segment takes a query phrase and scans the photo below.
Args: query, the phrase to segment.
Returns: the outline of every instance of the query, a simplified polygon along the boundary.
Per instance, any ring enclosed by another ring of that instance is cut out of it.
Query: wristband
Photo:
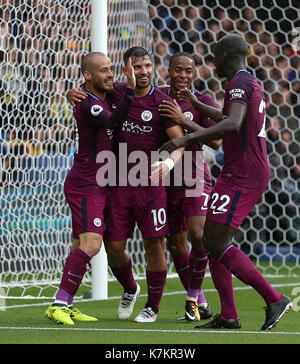
[[[173,169],[175,164],[172,158],[168,158],[162,162],[164,163],[168,166],[169,172]]]

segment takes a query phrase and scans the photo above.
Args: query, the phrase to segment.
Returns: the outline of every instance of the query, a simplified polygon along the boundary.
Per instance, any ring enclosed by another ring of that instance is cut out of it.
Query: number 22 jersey
[[[223,139],[224,161],[224,165],[220,177],[239,186],[256,189],[266,188],[270,177],[270,169],[267,157],[267,152],[265,134],[265,120],[266,114],[264,96],[261,88],[258,82],[250,73],[245,70],[239,70],[233,79],[228,82],[224,99],[223,114],[227,115],[230,104],[236,102],[247,106],[247,112],[241,128],[238,132],[226,137]]]

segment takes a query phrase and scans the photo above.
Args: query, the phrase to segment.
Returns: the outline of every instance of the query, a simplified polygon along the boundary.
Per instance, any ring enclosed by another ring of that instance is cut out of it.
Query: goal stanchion
[[[107,54],[107,1],[91,0],[91,51],[98,51]],[[104,299],[108,299],[108,267],[107,258],[104,246],[102,242],[102,246],[98,254],[92,258],[91,262],[92,270],[92,298],[97,300]]]

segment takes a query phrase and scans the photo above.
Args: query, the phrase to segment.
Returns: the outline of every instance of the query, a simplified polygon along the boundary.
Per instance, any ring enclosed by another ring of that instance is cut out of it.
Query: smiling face
[[[173,59],[171,63],[169,68],[170,84],[172,90],[178,90],[186,88],[190,88],[195,72],[195,68],[194,61],[190,58],[186,56],[178,56]]]
[[[148,55],[143,57],[132,57],[132,66],[133,66],[136,79],[136,88],[139,89],[144,89],[150,86],[153,70],[153,65],[151,60]]]
[[[96,55],[90,59],[90,63],[88,69],[83,72],[86,81],[89,86],[101,93],[111,92],[113,89],[113,83],[114,75],[113,66],[110,58],[104,55]]]

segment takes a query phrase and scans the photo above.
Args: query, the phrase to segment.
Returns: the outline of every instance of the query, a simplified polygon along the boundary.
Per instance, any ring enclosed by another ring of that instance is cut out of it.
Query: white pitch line
[[[52,301],[50,302],[46,302],[36,303],[17,305],[8,305],[4,307],[5,310],[13,308],[22,308],[38,306],[43,306],[50,305],[54,302]],[[276,288],[283,287],[300,287],[300,282],[295,282],[297,283],[286,283],[272,284],[272,287]],[[186,291],[175,291],[171,292],[164,292],[163,295],[166,296],[170,296],[180,294],[186,294]],[[254,289],[250,286],[244,286],[242,287],[234,287],[234,291],[249,290]],[[74,303],[83,302],[99,301],[100,300],[90,299],[81,299],[77,300],[75,297]],[[119,300],[121,296],[112,296],[102,301],[116,300]],[[203,293],[212,292],[217,293],[217,290],[214,288],[210,289],[203,289]],[[147,297],[147,294],[141,294],[138,296],[139,298],[143,297]]]
[[[30,330],[53,331],[81,331],[104,332],[135,332],[172,333],[181,334],[191,333],[196,334],[194,333],[200,334],[204,333],[225,334],[244,334],[281,335],[300,335],[300,332],[281,332],[259,331],[250,331],[228,330],[221,331],[219,330],[175,330],[169,329],[171,330],[165,329],[166,330],[158,329],[121,329],[89,328],[63,328],[31,327],[20,327],[0,326],[0,330]]]

